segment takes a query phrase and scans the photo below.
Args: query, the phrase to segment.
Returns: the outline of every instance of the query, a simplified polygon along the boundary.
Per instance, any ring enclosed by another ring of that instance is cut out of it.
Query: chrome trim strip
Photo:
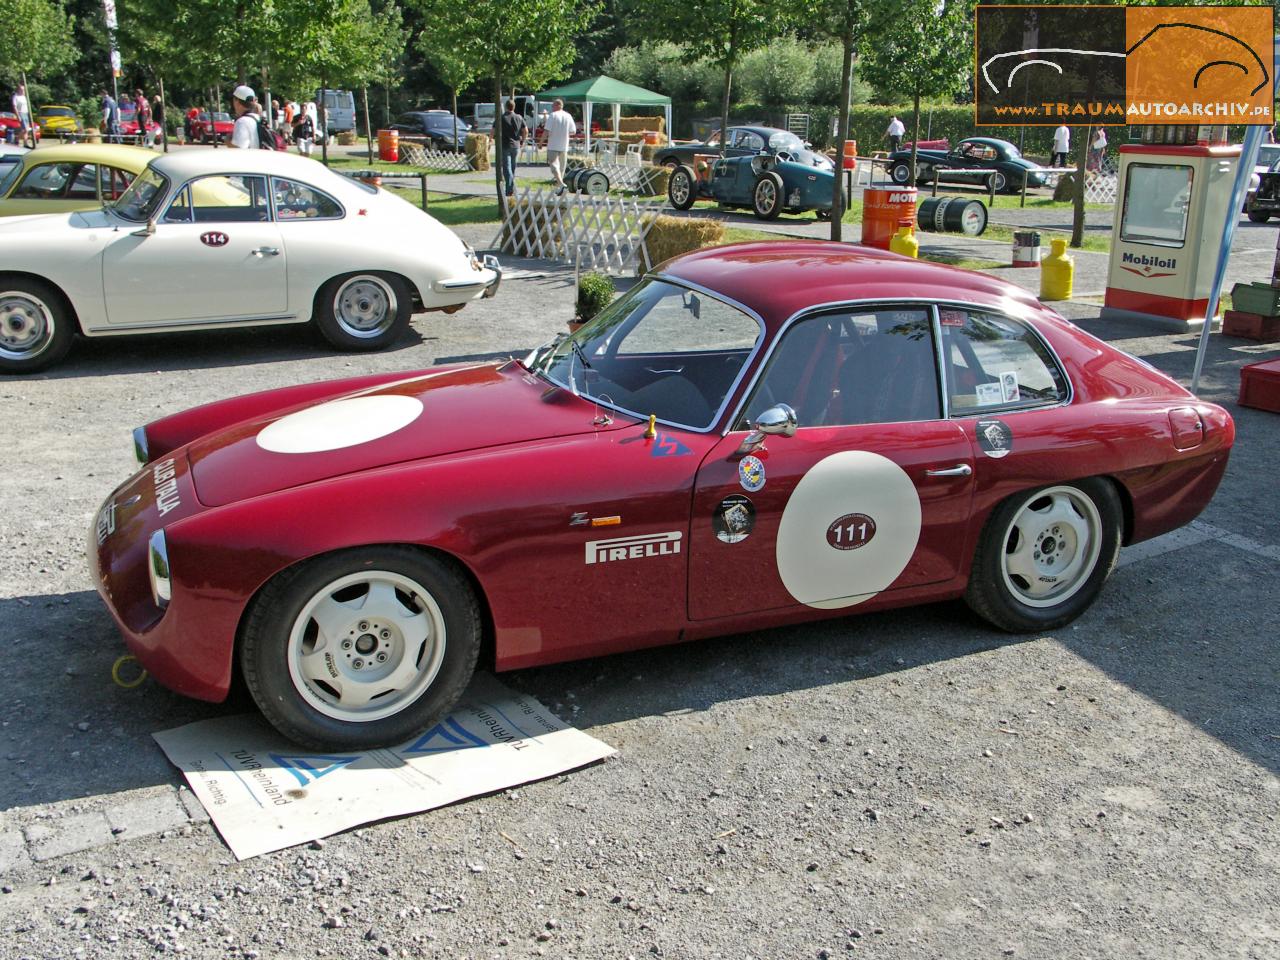
[[[763,345],[768,326],[758,312],[723,294],[696,283],[666,274],[650,272],[647,277],[699,292],[739,310],[757,321],[759,329],[755,343],[741,366],[737,376],[726,391],[724,399],[707,426],[698,427],[658,418],[658,423],[697,433],[710,433],[714,432],[734,394]],[[641,421],[648,421],[649,413],[640,414],[620,406],[611,399],[606,401],[584,392],[577,392],[578,395],[616,411],[636,418]],[[574,393],[570,387],[542,374],[546,380]]]
[[[145,426],[139,426],[134,428],[132,434],[134,454],[139,465],[146,465],[149,461],[148,443]]]
[[[732,417],[726,422],[720,436],[726,436],[742,414],[762,374],[783,336],[795,322],[804,317],[838,308],[878,305],[912,304],[926,304],[936,313],[940,306],[954,306],[1009,316],[1011,311],[986,304],[955,299],[941,299],[922,297],[858,299],[833,301],[810,305],[799,310],[785,320],[774,337],[771,347],[758,366]],[[1057,403],[1005,411],[1012,413],[1070,405],[1074,398],[1074,390],[1072,382],[1056,351],[1030,320],[1023,317],[1013,316],[1043,344],[1057,365],[1067,387],[1067,398]],[[946,392],[945,365],[940,373],[945,397]]]
[[[171,598],[171,577],[164,531],[160,528],[151,535],[148,545],[148,570],[153,600],[162,611],[168,605]]]
[[[187,327],[243,323],[283,322],[297,319],[297,313],[271,316],[199,319],[154,323],[114,325],[106,330],[95,330],[94,334],[136,330],[169,330]]]

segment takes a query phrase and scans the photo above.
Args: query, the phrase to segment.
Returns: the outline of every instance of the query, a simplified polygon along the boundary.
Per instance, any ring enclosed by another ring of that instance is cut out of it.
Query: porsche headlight
[[[168,606],[171,596],[171,583],[166,541],[163,528],[151,534],[148,546],[148,570],[152,595],[156,606],[162,609]]]

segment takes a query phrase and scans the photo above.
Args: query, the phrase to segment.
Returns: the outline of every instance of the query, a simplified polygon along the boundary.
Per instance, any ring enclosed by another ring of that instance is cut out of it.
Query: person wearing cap
[[[260,146],[257,115],[254,109],[256,95],[252,88],[242,84],[235,88],[232,94],[232,105],[235,117],[230,146],[247,149],[258,149]]]

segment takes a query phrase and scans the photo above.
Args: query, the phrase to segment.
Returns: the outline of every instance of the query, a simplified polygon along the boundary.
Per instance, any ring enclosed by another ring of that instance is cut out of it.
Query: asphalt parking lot
[[[504,681],[620,751],[617,758],[567,776],[237,863],[151,739],[151,732],[251,707],[189,702],[149,682],[126,691],[109,678],[123,645],[87,578],[85,534],[101,499],[133,469],[129,429],[166,413],[225,396],[317,379],[522,353],[557,332],[572,311],[572,272],[534,268],[505,281],[499,296],[451,316],[417,316],[411,336],[380,355],[335,355],[307,330],[282,329],[80,342],[63,364],[35,377],[0,379],[5,435],[0,473],[0,646],[6,665],[0,711],[0,957],[139,957],[176,952],[195,957],[836,957],[1269,958],[1279,956],[1280,673],[1277,669],[1280,417],[1235,405],[1240,365],[1280,356],[1280,345],[1214,337],[1202,392],[1237,417],[1237,445],[1220,493],[1195,525],[1126,553],[1098,603],[1073,626],[1039,637],[998,635],[957,603],[855,617],[509,674]],[[1076,322],[1188,382],[1196,338],[1098,321],[1096,304],[1063,305]]]

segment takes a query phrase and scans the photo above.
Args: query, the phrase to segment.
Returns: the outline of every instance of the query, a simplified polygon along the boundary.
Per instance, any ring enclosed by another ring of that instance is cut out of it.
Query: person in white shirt
[[[256,100],[255,92],[246,85],[238,85],[232,93],[232,106],[236,117],[229,146],[246,149],[258,149],[260,145],[257,114],[253,107]]]
[[[1064,167],[1067,163],[1070,151],[1070,130],[1064,123],[1055,130],[1053,141],[1053,154],[1051,160],[1051,167]]]
[[[902,138],[905,133],[905,126],[896,115],[893,115],[889,124],[885,135],[889,142],[891,152],[898,151]]]
[[[32,128],[29,106],[24,85],[19,85],[12,98],[13,109],[19,120],[21,127],[21,134],[23,142],[27,141],[28,134]]]
[[[576,133],[576,125],[571,115],[563,110],[563,102],[557,98],[553,103],[553,111],[545,122],[547,137],[547,161],[557,186],[556,195],[562,194],[565,189],[564,176],[570,137]]]

